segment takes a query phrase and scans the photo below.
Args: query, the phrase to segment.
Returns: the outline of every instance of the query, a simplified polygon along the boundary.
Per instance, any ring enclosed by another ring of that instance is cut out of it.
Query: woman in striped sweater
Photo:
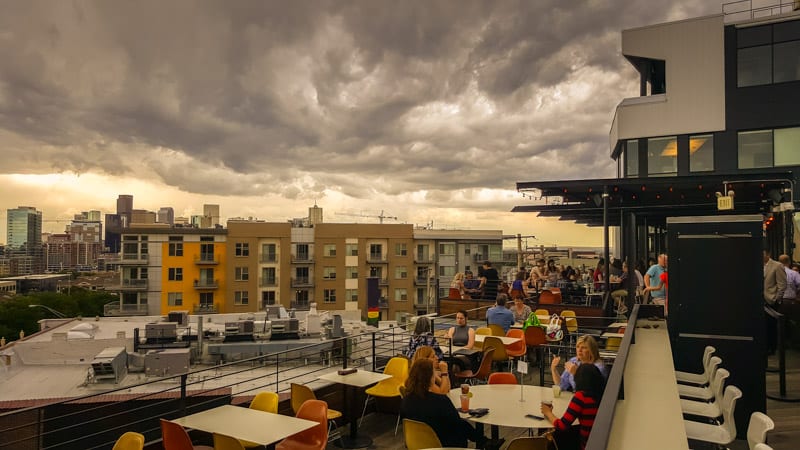
[[[605,378],[597,367],[593,364],[581,364],[577,369],[574,377],[576,386],[576,391],[561,420],[552,413],[552,404],[541,403],[541,412],[554,426],[556,430],[556,440],[561,450],[570,445],[565,445],[569,439],[560,439],[559,435],[566,437],[567,432],[573,430],[572,424],[577,418],[579,422],[578,434],[581,449],[585,449],[586,445],[600,402],[605,385]]]

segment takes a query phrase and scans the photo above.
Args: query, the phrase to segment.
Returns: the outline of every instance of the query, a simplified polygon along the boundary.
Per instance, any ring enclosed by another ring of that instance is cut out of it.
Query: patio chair
[[[194,446],[186,430],[180,425],[164,419],[160,419],[162,434],[162,444],[165,450],[213,450],[213,447],[198,445],[199,446]]]
[[[327,403],[320,400],[308,400],[302,404],[296,415],[297,418],[304,419],[317,422],[317,425],[288,437],[276,445],[276,450],[325,450],[328,440],[328,432]]]
[[[536,309],[534,312],[537,316],[541,315],[546,316],[550,316],[550,314],[548,310],[546,309]]]
[[[245,448],[241,441],[237,439],[223,434],[213,433],[214,450],[244,450]]]
[[[694,373],[682,371],[675,371],[676,380],[680,383],[687,384],[694,384],[703,386],[709,384],[711,380],[711,370],[710,361],[715,350],[714,346],[706,346],[703,354],[702,361],[703,373]]]
[[[732,442],[736,436],[736,427],[734,417],[734,413],[736,401],[742,396],[741,390],[734,386],[730,385],[726,387],[723,398],[720,405],[723,415],[723,422],[721,425],[704,423],[684,420],[684,424],[687,436],[689,439],[711,443],[724,446]]]
[[[368,401],[372,397],[379,397],[386,398],[401,397],[399,388],[404,385],[408,377],[409,367],[409,360],[402,357],[392,357],[389,361],[384,369],[384,374],[391,375],[392,377],[381,381],[374,386],[365,391],[367,396],[359,423],[360,426],[365,414]],[[395,430],[395,435],[399,427],[400,416],[398,415]]]
[[[291,401],[292,411],[297,414],[306,400],[317,400],[315,393],[307,386],[295,383],[290,383]],[[329,439],[331,436],[341,438],[341,434],[338,429],[335,420],[342,417],[342,413],[340,411],[328,408],[327,412],[329,424],[328,432],[329,434]],[[334,428],[334,433],[331,433],[331,428]]]
[[[765,445],[767,432],[772,431],[775,427],[774,421],[770,417],[763,413],[756,411],[751,414],[747,432],[747,440],[749,448],[751,450],[757,449],[759,445]]]
[[[512,440],[509,444],[506,450],[548,450],[549,439],[544,436],[537,436],[535,437],[519,437]]]
[[[480,335],[491,336],[492,334],[492,330],[488,327],[480,327],[475,330],[475,335]],[[481,342],[477,342],[477,340],[474,344],[474,347],[478,349],[482,349],[483,347],[483,343]]]
[[[495,348],[487,347],[483,352],[481,363],[477,371],[475,373],[470,369],[453,373],[454,377],[462,382],[467,382],[471,384],[475,384],[475,382],[481,382],[486,381],[491,371],[491,365],[493,361],[493,355]]]
[[[278,412],[279,397],[277,393],[268,391],[260,392],[254,397],[249,406],[250,409],[253,409],[277,414]]]
[[[494,336],[505,336],[505,332],[502,326],[495,324],[489,324],[488,327],[491,331],[491,335]]]
[[[405,443],[408,450],[419,450],[433,448],[441,448],[442,444],[434,430],[428,424],[410,419],[403,419]]]
[[[509,357],[507,353],[505,344],[498,337],[492,336],[487,336],[484,340],[484,348],[494,347],[495,351],[492,355],[492,361],[500,363],[505,363],[509,362]]]
[[[516,376],[510,372],[496,372],[490,374],[488,380],[488,384],[518,384]]]
[[[143,450],[145,440],[143,435],[139,433],[133,432],[126,432],[118,438],[112,450]]]
[[[527,347],[525,337],[525,332],[520,329],[511,329],[506,333],[506,337],[517,338],[521,340],[510,345],[506,346],[506,351],[509,357],[514,358],[524,358],[527,354]]]

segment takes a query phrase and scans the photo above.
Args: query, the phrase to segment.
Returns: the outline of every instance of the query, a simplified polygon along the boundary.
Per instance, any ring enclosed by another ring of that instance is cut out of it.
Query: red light
[[[698,185],[698,190],[702,190],[703,188],[703,186],[702,185]]]
[[[563,193],[567,193],[568,192],[567,188],[564,188],[563,191]]]
[[[589,187],[588,191],[589,193],[593,192],[593,188]]]
[[[618,192],[618,190],[619,190],[617,186],[614,187],[614,192]]]
[[[642,185],[641,188],[642,191],[646,191],[646,186],[644,185]]]
[[[632,197],[633,200],[637,200],[635,199],[637,198],[635,194],[633,194]]]
[[[656,199],[661,199],[661,195],[659,194],[657,194],[656,197]]]
[[[669,188],[669,192],[673,192],[673,188],[671,185]]]

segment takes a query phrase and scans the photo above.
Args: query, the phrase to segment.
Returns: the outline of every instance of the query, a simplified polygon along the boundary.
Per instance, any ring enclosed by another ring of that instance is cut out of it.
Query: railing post
[[[376,371],[377,365],[376,356],[376,333],[374,330],[372,333],[372,372]]]
[[[187,373],[183,373],[180,378],[180,402],[179,406],[182,416],[186,416],[186,396],[188,375]]]

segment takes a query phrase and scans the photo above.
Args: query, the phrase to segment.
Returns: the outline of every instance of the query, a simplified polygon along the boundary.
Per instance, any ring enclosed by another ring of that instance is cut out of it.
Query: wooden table
[[[348,388],[352,387],[361,388],[371,385],[386,379],[391,378],[391,376],[383,373],[378,373],[359,369],[357,372],[346,375],[339,375],[337,370],[320,376],[319,379],[345,385]],[[349,404],[350,398],[350,392],[345,392],[344,396],[344,410],[347,412],[350,423],[350,432],[349,436],[342,436],[341,443],[342,448],[362,448],[369,447],[372,443],[372,439],[367,436],[358,436],[358,417],[353,412]]]
[[[176,419],[171,421],[187,428],[212,433],[224,434],[238,439],[256,443],[274,449],[276,443],[288,437],[318,425],[318,422],[247,408],[229,405],[225,405]]]

